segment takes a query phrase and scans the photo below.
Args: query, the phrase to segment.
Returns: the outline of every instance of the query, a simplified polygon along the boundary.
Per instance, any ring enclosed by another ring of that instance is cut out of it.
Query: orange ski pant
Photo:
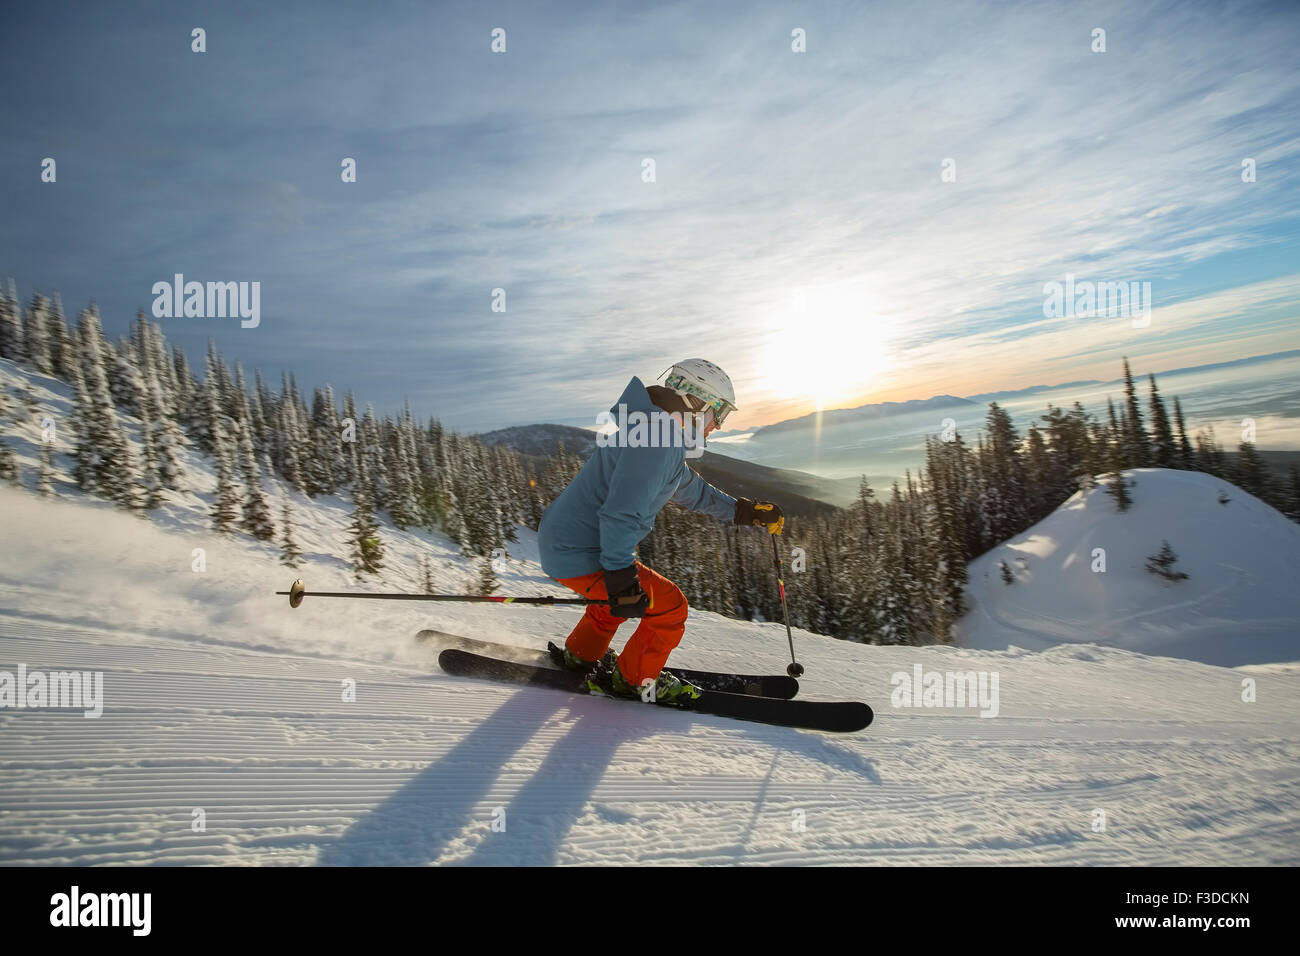
[[[649,606],[618,658],[618,664],[625,679],[634,687],[639,687],[644,678],[657,679],[671,652],[679,643],[684,633],[688,604],[681,590],[671,581],[637,561],[636,565],[640,586],[649,598]],[[607,651],[618,627],[627,619],[615,617],[606,605],[594,604],[586,606],[585,613],[567,639],[566,646],[575,656],[588,661],[599,661]],[[597,572],[579,577],[560,579],[560,583],[584,596],[604,600],[608,598],[602,574]]]

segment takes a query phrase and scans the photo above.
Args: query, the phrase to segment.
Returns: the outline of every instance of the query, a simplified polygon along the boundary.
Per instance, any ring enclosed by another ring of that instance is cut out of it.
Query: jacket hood
[[[627,385],[618,399],[610,409],[610,413],[617,421],[620,404],[626,407],[627,412],[640,411],[648,414],[658,409],[650,398],[648,390],[639,378],[634,376]]]

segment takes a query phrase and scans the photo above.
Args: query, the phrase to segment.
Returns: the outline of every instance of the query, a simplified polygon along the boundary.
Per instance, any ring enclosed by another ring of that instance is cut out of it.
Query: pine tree
[[[1124,450],[1123,464],[1125,468],[1145,467],[1150,462],[1150,453],[1149,442],[1140,411],[1136,388],[1128,361],[1125,356],[1123,363],[1126,397],[1122,439]]]
[[[1121,470],[1115,470],[1106,486],[1106,490],[1114,498],[1118,512],[1126,512],[1132,504],[1132,498],[1129,490],[1129,481]]]
[[[146,401],[140,412],[141,423],[140,436],[140,463],[141,509],[147,512],[155,509],[161,504],[162,498],[161,466],[156,441],[156,431],[157,423],[153,416],[152,404]]]
[[[1227,471],[1224,453],[1216,438],[1213,425],[1196,434],[1196,461],[1198,470],[1217,477],[1226,477]]]
[[[1238,447],[1237,474],[1237,484],[1244,490],[1258,497],[1266,499],[1270,496],[1272,481],[1267,465],[1257,450],[1253,442],[1241,442]]]
[[[51,299],[46,325],[50,340],[50,356],[52,364],[52,374],[71,384],[80,375],[78,355],[73,338],[69,331],[63,310],[60,296],[56,292]]]
[[[1011,570],[1005,560],[999,561],[1001,579],[1005,585],[1009,585],[1013,584],[1015,579]]]
[[[78,326],[78,351],[82,357],[82,376],[77,379],[75,428],[79,437],[77,476],[79,485],[84,489],[110,499],[126,509],[139,508],[138,495],[140,480],[127,438],[119,422],[109,388],[103,360],[106,349],[97,312],[93,304],[81,313]]]
[[[54,368],[51,351],[52,344],[49,326],[48,303],[43,296],[36,294],[28,311],[25,328],[25,345],[28,361],[32,368],[43,375],[50,375]]]
[[[23,361],[26,357],[20,304],[18,300],[12,279],[10,279],[8,296],[0,296],[0,358],[9,359],[17,363]]]
[[[274,538],[275,530],[269,507],[261,485],[260,474],[247,423],[239,420],[236,425],[238,457],[244,478],[245,494],[243,505],[243,528],[259,540],[269,541]]]
[[[1162,542],[1162,546],[1159,553],[1148,558],[1146,565],[1148,571],[1172,581],[1188,579],[1187,573],[1172,570],[1173,564],[1178,560],[1167,540]]]
[[[1159,467],[1170,468],[1177,464],[1179,452],[1165,407],[1158,391],[1154,374],[1149,374],[1149,404],[1152,426],[1152,439],[1150,449],[1152,463]]]
[[[37,491],[43,497],[50,497],[54,495],[53,482],[53,469],[51,445],[42,441],[40,448],[40,460],[41,464],[38,478]]]
[[[282,510],[280,564],[295,569],[301,566],[302,553],[293,535],[289,502],[285,500]]]
[[[351,556],[354,571],[358,578],[365,574],[374,574],[383,568],[382,560],[384,553],[373,514],[368,489],[359,487],[354,492],[354,508],[348,530],[352,549]]]
[[[431,563],[426,555],[421,555],[422,586],[425,594],[432,594],[436,593],[436,589],[432,571],[432,567]]]
[[[142,404],[152,422],[150,430],[156,461],[156,471],[161,488],[173,491],[184,490],[186,474],[180,458],[180,451],[185,441],[178,425],[169,413],[160,380],[152,369],[146,369],[142,377]]]
[[[480,558],[478,562],[478,569],[473,592],[480,595],[491,595],[497,586],[497,579],[491,555]]]
[[[226,437],[224,428],[219,419],[214,419],[211,436],[214,446],[213,458],[217,473],[217,484],[211,514],[214,530],[222,534],[232,534],[239,518],[240,508],[238,492],[234,482],[234,465],[230,443]]]
[[[1194,455],[1192,447],[1187,435],[1183,412],[1178,397],[1174,398],[1174,408],[1178,447],[1177,460],[1179,468],[1191,470],[1194,466]]]
[[[991,543],[1006,540],[1024,527],[1027,516],[1026,488],[1027,482],[1024,463],[1018,447],[1019,440],[1010,416],[995,402],[990,404],[986,420],[989,442],[984,453],[980,456],[984,479],[983,508]]]
[[[337,489],[337,474],[340,469],[340,444],[341,430],[332,390],[329,385],[315,389],[309,429],[310,453],[307,458],[304,476],[307,482],[308,493],[313,496],[331,494]]]
[[[414,470],[408,450],[404,424],[389,427],[384,440],[386,469],[391,479],[389,513],[395,526],[402,530],[419,522],[419,510],[416,498],[415,477]]]

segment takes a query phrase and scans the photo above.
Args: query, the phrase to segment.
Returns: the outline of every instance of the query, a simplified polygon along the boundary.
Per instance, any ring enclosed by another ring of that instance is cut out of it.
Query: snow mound
[[[1091,643],[1228,667],[1300,660],[1300,528],[1270,506],[1229,483],[1202,473],[1159,469],[1138,469],[1124,473],[1132,482],[1133,506],[1121,513],[1103,485],[1075,495],[1044,520],[970,563],[967,595],[972,609],[958,627],[958,642],[976,649],[1005,649],[1013,645],[1039,650],[1057,643]],[[1178,557],[1171,570],[1188,576],[1175,582],[1147,571],[1147,564],[1166,540]],[[1003,582],[1002,561],[1012,571],[1013,584]]]

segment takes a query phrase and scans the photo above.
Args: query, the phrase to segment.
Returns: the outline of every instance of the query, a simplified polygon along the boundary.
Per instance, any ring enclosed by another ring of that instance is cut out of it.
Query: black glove
[[[734,523],[740,525],[763,527],[771,534],[782,534],[784,519],[783,513],[779,506],[770,502],[756,501],[746,498],[739,498],[736,505]]]
[[[602,574],[607,593],[611,614],[615,617],[622,618],[643,617],[649,607],[649,598],[639,584],[637,564],[627,568],[615,571],[602,570]]]

